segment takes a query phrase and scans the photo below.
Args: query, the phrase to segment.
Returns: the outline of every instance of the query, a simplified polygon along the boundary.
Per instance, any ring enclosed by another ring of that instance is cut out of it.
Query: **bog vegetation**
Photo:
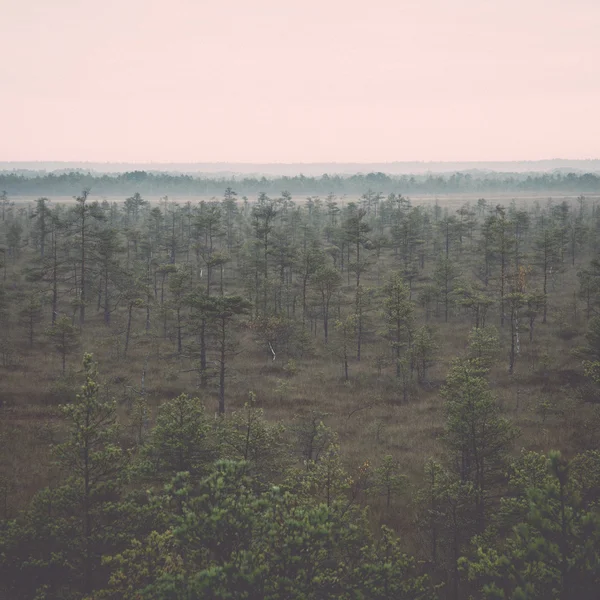
[[[600,208],[596,197],[497,202],[452,200],[416,202],[384,187],[352,198],[263,192],[249,199],[229,187],[218,197],[190,202],[147,202],[143,187],[126,199],[93,201],[86,188],[67,205],[42,197],[32,204],[3,192],[0,202],[0,599],[246,599],[597,599],[600,586],[600,403]]]

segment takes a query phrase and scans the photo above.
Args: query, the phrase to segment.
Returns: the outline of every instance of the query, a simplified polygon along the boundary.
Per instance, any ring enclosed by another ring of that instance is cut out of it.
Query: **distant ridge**
[[[301,174],[311,176],[381,172],[392,175],[458,172],[513,172],[517,173],[530,172],[568,171],[575,172],[600,172],[600,159],[545,159],[532,161],[406,161],[366,163],[326,162],[302,163],[261,163],[193,162],[93,162],[61,161],[0,161],[0,171],[9,171],[66,172],[76,170],[88,171],[100,173],[116,173],[140,170],[144,171],[178,173],[201,174],[216,176],[246,175],[261,176],[293,176]]]

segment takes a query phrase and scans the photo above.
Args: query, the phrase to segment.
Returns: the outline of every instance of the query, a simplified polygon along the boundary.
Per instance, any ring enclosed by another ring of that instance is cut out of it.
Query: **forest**
[[[393,177],[381,174],[334,177],[225,180],[139,172],[112,176],[80,173],[24,175],[4,172],[0,179],[0,297],[0,600],[332,599],[363,600],[597,600],[600,579],[600,177],[592,174],[518,174]],[[444,200],[410,194],[451,193]]]
[[[262,192],[277,196],[284,190],[294,194],[341,195],[347,194],[360,195],[370,189],[383,190],[387,193],[403,194],[508,193],[575,193],[600,194],[600,174],[596,172],[564,172],[557,170],[550,172],[509,173],[475,170],[463,172],[391,175],[381,172],[359,173],[351,175],[327,174],[320,176],[306,176],[302,175],[273,177],[242,175],[220,176],[214,173],[198,174],[139,170],[119,173],[101,173],[80,169],[71,171],[12,170],[0,172],[0,189],[14,195],[48,195],[71,196],[86,188],[93,189],[96,194],[112,196],[132,195],[136,193],[151,195],[221,195],[226,188],[234,188],[239,195],[257,195]]]

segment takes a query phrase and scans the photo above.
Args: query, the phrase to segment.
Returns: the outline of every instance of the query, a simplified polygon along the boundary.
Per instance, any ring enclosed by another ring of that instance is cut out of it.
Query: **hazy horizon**
[[[0,48],[5,58],[0,65],[3,92],[0,98],[0,161],[45,161],[133,163],[243,163],[258,164],[323,163],[458,162],[548,160],[560,155],[583,159],[600,157],[600,119],[594,119],[600,104],[600,88],[595,61],[600,54],[600,5],[592,0],[508,0],[502,3],[431,0],[375,0],[371,3],[263,0],[252,3],[181,0],[107,0],[93,3],[76,0],[0,0]]]
[[[155,162],[144,163],[65,161],[0,161],[0,174],[4,172],[48,172],[88,171],[96,174],[109,173],[114,174],[135,171],[162,172],[211,176],[225,176],[229,175],[278,177],[303,175],[307,176],[338,175],[347,176],[363,173],[382,172],[390,176],[409,175],[464,173],[541,173],[554,171],[600,173],[600,159],[575,160],[571,159],[552,159],[548,160],[516,161],[485,161],[473,162],[451,161],[446,162],[430,161],[395,161],[383,163],[306,162],[302,163],[237,163],[217,162],[209,163],[191,162],[185,163],[169,162],[165,163]]]

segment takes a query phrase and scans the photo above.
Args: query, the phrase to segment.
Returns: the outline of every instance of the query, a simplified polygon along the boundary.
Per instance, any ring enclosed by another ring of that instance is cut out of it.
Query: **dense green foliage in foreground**
[[[391,458],[373,471],[367,462],[352,476],[341,466],[335,434],[318,421],[298,427],[297,434],[310,441],[311,458],[292,465],[286,448],[288,433],[282,426],[265,422],[252,397],[242,411],[217,418],[206,414],[200,400],[182,395],[162,405],[154,428],[146,431],[142,408],[138,442],[125,448],[117,421],[115,402],[104,397],[92,355],[84,355],[85,382],[75,401],[62,407],[69,427],[61,443],[52,448],[61,476],[52,487],[40,491],[19,517],[0,524],[0,597],[8,599],[189,599],[212,598],[293,599],[326,598],[415,600],[435,597],[445,588],[456,597],[531,599],[596,598],[600,577],[600,452],[590,451],[565,462],[557,452],[546,456],[531,452],[509,462],[505,452],[516,431],[500,414],[487,386],[484,367],[479,359],[456,361],[449,374],[444,392],[448,406],[447,443],[449,455],[459,460],[456,469],[432,462],[427,465],[427,485],[417,494],[419,527],[432,546],[432,561],[419,563],[401,551],[398,537],[386,527],[373,536],[359,498],[366,494],[390,494],[404,482]],[[508,493],[499,501],[496,491],[503,467],[510,473]],[[450,563],[448,580],[437,583],[436,566]],[[466,536],[472,536],[472,543],[463,545]],[[483,518],[493,506],[494,514]]]
[[[596,193],[600,191],[600,175],[592,173],[489,173],[478,175],[467,173],[411,175],[394,176],[379,172],[347,176],[326,174],[320,177],[288,176],[270,178],[254,176],[206,176],[158,172],[137,171],[115,174],[104,174],[75,171],[66,173],[24,173],[0,172],[0,190],[6,190],[9,195],[71,195],[78,192],[83,188],[90,188],[94,194],[128,194],[136,192],[147,194],[220,195],[225,187],[235,187],[240,194],[279,193],[283,188],[294,194],[362,194],[371,189],[384,189],[396,193],[434,193],[547,192],[559,192]]]

